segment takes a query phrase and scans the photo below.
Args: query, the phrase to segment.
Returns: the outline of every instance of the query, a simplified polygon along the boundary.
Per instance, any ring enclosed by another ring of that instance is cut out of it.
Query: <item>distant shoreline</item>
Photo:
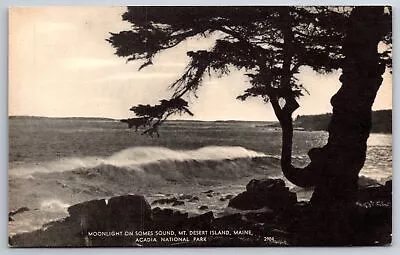
[[[8,116],[9,119],[54,119],[69,120],[67,119],[76,120],[105,120],[116,121],[120,119],[117,119],[101,117],[55,117],[37,116],[19,115],[11,115],[13,116]]]
[[[325,114],[313,115],[299,115],[295,120],[293,125],[297,128],[301,128],[307,131],[328,131],[328,127],[332,115],[330,112]],[[382,110],[372,111],[372,124],[371,133],[379,133],[392,134],[392,112],[391,108],[386,110]]]
[[[54,117],[38,116],[16,115],[15,115],[7,117],[10,119],[49,119],[70,120],[98,120],[105,121],[103,120],[114,121],[119,121],[124,118],[120,118],[114,119],[115,118],[97,117]],[[273,121],[253,120],[200,120],[178,119],[170,119],[166,121],[169,122],[207,122],[228,123],[233,123],[238,122],[236,123],[244,122],[265,123],[273,124],[278,123],[277,121]]]
[[[293,123],[295,130],[304,131],[327,131],[332,113],[325,113],[327,114],[309,115],[301,115],[297,116]],[[391,108],[386,110],[378,110],[372,112],[372,126],[371,133],[375,133],[392,134],[392,112]],[[177,119],[173,119],[171,120],[167,120],[167,123],[190,122],[196,123],[203,122],[226,123],[258,123],[274,128],[280,128],[279,122],[277,121],[248,120],[199,120]],[[38,119],[61,120],[76,120],[99,121],[120,121],[121,119],[108,118],[104,117],[53,117],[39,116],[17,115],[9,116],[9,119]]]

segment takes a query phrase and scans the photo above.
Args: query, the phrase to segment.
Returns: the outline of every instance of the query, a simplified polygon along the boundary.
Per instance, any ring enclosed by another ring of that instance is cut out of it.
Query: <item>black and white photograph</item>
[[[116,6],[86,5],[82,6],[12,6],[8,11],[8,222],[8,244],[10,248],[67,247],[305,247],[392,246],[392,7],[380,5],[334,6]]]

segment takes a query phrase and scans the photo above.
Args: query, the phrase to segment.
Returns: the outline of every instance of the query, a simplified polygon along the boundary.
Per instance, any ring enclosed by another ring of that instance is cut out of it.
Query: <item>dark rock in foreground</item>
[[[175,201],[177,202],[173,202],[172,205],[173,206],[179,206],[184,205],[184,201]]]
[[[203,205],[198,208],[200,210],[207,210],[208,208],[208,206]]]
[[[108,221],[113,218],[113,227],[117,229],[125,228],[128,226],[132,225],[135,227],[141,227],[145,226],[146,222],[152,221],[152,214],[151,207],[145,198],[141,195],[128,195],[124,196],[114,197],[108,200],[108,204],[107,205],[109,213],[109,217]]]
[[[110,198],[107,202],[103,199],[84,202],[68,208],[69,217],[47,224],[46,228],[29,233],[22,233],[9,238],[9,244],[13,247],[75,247],[158,246],[329,246],[386,245],[391,243],[392,219],[391,180],[384,185],[364,188],[359,190],[357,203],[350,206],[334,205],[327,207],[316,207],[306,202],[297,202],[295,195],[286,188],[283,181],[279,179],[265,179],[261,180],[252,180],[247,186],[245,191],[232,199],[230,205],[247,211],[216,218],[211,211],[190,218],[188,213],[156,207],[152,209],[144,197],[140,195],[129,195]],[[191,199],[188,195],[185,199]]]
[[[363,203],[372,201],[371,198],[373,196],[374,200],[379,201],[383,203],[391,203],[392,201],[392,180],[390,180],[385,183],[385,185],[373,186],[362,189],[359,190],[358,195],[358,202]]]
[[[152,214],[151,213],[151,207],[143,195],[125,195],[123,196],[113,197],[106,203],[105,199],[97,200],[93,200],[74,205],[68,208],[68,211],[70,215],[69,219],[73,221],[79,222],[82,232],[95,231],[101,231],[121,227],[142,227],[146,222],[151,221]]]
[[[189,200],[194,198],[194,196],[187,194],[180,194],[178,198],[182,200]]]
[[[187,201],[189,202],[194,202],[199,201],[199,198],[196,196],[194,196]]]
[[[155,200],[152,204],[171,204],[173,206],[177,206],[184,205],[184,201],[182,201],[175,197],[171,197],[173,198],[164,198]],[[183,195],[178,198],[182,199],[192,199],[193,197],[189,195]]]
[[[273,209],[284,209],[288,207],[292,207],[297,201],[296,193],[290,191],[285,185],[284,181],[280,179],[269,179],[256,180],[254,179],[249,182],[246,187],[246,191],[238,195],[230,200],[228,206],[231,207],[243,210],[253,210],[260,209],[266,207]]]

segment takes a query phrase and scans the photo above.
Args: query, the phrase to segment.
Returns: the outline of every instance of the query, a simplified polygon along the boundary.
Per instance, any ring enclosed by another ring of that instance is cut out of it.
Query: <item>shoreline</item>
[[[188,212],[160,208],[157,204],[151,205],[142,195],[125,195],[113,197],[107,201],[103,199],[87,201],[68,207],[69,216],[63,219],[48,224],[42,229],[28,233],[17,234],[9,238],[9,247],[108,247],[131,246],[153,246],[157,247],[174,246],[208,246],[302,246],[315,245],[319,246],[366,245],[389,245],[391,241],[391,180],[384,185],[371,185],[360,189],[357,203],[351,208],[343,207],[339,209],[341,215],[346,215],[350,217],[338,217],[338,208],[325,209],[312,207],[308,202],[299,202],[293,193],[287,190],[282,179],[270,179],[252,180],[247,186],[245,191],[229,200],[229,207],[239,207],[238,213],[216,217],[212,210],[190,217]],[[331,217],[340,223],[335,229],[326,229],[324,219]],[[322,217],[321,210],[325,213]],[[260,192],[264,192],[260,198]]]

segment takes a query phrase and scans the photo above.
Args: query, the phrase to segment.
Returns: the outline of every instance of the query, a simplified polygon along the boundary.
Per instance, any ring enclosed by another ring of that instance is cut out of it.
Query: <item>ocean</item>
[[[9,235],[36,230],[54,220],[68,216],[66,209],[71,205],[96,198],[107,198],[118,195],[131,194],[143,194],[151,204],[162,198],[183,198],[184,204],[174,205],[157,203],[151,206],[167,207],[186,211],[194,215],[202,212],[201,206],[211,210],[218,216],[233,213],[233,209],[227,208],[229,197],[245,190],[245,185],[253,178],[273,177],[283,178],[279,163],[281,131],[269,122],[225,121],[167,121],[160,129],[160,137],[152,138],[128,128],[125,123],[110,119],[66,118],[14,117],[9,119],[9,212],[25,206],[30,210],[16,215],[9,223]],[[368,143],[367,159],[360,175],[383,184],[392,174],[392,134],[371,134]],[[325,145],[328,137],[327,131],[295,131],[293,151],[294,164],[302,167],[308,163],[307,151],[311,148]],[[308,200],[313,191],[298,188],[287,182],[288,187],[297,192],[299,200]],[[185,200],[184,196],[198,199]]]

